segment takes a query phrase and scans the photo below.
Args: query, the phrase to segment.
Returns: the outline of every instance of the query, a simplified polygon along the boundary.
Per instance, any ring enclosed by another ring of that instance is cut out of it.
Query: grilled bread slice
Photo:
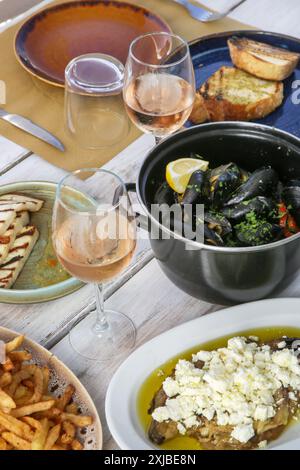
[[[282,81],[292,74],[298,63],[300,58],[300,54],[294,53],[287,50],[245,38],[240,38],[234,37],[228,40],[228,44],[232,61],[235,66],[260,78],[269,80]]]
[[[23,211],[36,212],[40,210],[44,202],[44,201],[27,196],[18,194],[5,194],[0,196],[0,210],[4,210],[4,208],[7,208],[15,210],[17,212]]]
[[[13,245],[9,251],[8,255],[4,263],[0,267],[0,288],[9,288],[13,285],[21,271],[29,256],[39,236],[39,233],[36,227],[30,225],[23,228],[17,236]]]
[[[212,75],[202,86],[198,92],[202,99],[198,100],[198,107],[200,104],[201,109],[197,111],[197,100],[190,119],[195,123],[201,123],[195,119],[195,116],[205,117],[204,107],[210,121],[247,121],[262,118],[274,111],[283,102],[283,84],[280,82],[273,82],[257,78],[241,70],[231,67],[224,66]]]
[[[18,213],[15,219],[8,229],[0,238],[0,264],[4,262],[8,254],[9,250],[13,244],[15,240],[16,236],[21,230],[25,226],[29,224],[29,215],[27,211],[23,211]]]
[[[0,236],[4,234],[12,223],[13,223],[17,215],[15,210],[7,208],[3,209],[0,208]]]

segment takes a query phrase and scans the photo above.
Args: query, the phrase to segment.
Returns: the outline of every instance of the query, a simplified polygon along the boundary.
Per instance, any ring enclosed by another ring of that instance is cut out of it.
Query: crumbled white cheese
[[[289,392],[289,399],[293,401],[297,401],[297,398],[294,392]]]
[[[285,341],[281,341],[283,342],[278,343],[278,346],[277,344],[278,349],[284,349],[286,346],[287,345]]]
[[[268,443],[267,440],[263,440],[265,441],[261,441],[258,445],[258,448],[261,449],[267,448],[266,447]]]
[[[259,341],[259,337],[255,336],[249,336],[249,338],[251,341],[258,342]]]
[[[247,443],[255,434],[254,429],[252,424],[249,424],[245,425],[240,425],[235,427],[231,434],[232,437],[242,443]]]
[[[178,423],[177,426],[178,431],[181,435],[185,435],[186,433],[186,428],[180,423]]]
[[[218,425],[229,425],[233,427],[232,437],[242,442],[246,442],[254,436],[253,421],[264,421],[273,417],[276,413],[279,402],[275,402],[275,394],[282,387],[288,387],[296,392],[300,392],[300,368],[297,357],[292,350],[284,349],[273,352],[268,345],[259,346],[256,342],[250,342],[244,337],[234,337],[229,340],[227,347],[212,351],[200,351],[192,357],[192,361],[179,360],[175,367],[174,376],[166,378],[163,384],[163,388],[168,398],[164,406],[154,410],[152,417],[159,422],[173,420],[187,429],[199,424],[199,419],[204,418],[209,421],[215,419]],[[200,360],[205,364],[202,369],[197,368],[194,363]],[[289,399],[297,399],[295,394],[291,394]]]

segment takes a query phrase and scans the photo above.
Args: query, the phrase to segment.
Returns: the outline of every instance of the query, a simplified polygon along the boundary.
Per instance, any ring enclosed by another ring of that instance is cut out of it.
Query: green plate
[[[49,182],[38,182],[21,182],[4,185],[0,187],[0,194],[15,193],[25,194],[43,200],[44,204],[41,210],[35,213],[30,213],[30,222],[38,228],[40,235],[38,240],[29,258],[25,264],[15,284],[9,289],[0,289],[0,302],[13,303],[18,304],[44,302],[62,297],[75,291],[84,285],[84,283],[70,276],[63,268],[58,261],[53,248],[51,239],[52,211],[56,192],[57,184]]]

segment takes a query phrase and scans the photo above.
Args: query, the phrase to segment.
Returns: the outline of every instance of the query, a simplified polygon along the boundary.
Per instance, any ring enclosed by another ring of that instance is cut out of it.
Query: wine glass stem
[[[94,331],[97,335],[101,335],[101,334],[109,329],[109,324],[107,321],[104,308],[104,303],[103,284],[100,284],[94,283],[95,296],[96,300],[96,322],[94,326]]]

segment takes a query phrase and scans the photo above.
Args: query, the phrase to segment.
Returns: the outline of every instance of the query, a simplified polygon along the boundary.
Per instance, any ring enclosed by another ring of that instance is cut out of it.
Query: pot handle
[[[144,215],[139,213],[140,212],[135,212],[134,215],[136,219],[138,227],[143,229],[149,232],[150,234],[150,221],[148,217]],[[125,183],[125,186],[128,193],[132,192],[136,193],[136,184],[134,183]]]

